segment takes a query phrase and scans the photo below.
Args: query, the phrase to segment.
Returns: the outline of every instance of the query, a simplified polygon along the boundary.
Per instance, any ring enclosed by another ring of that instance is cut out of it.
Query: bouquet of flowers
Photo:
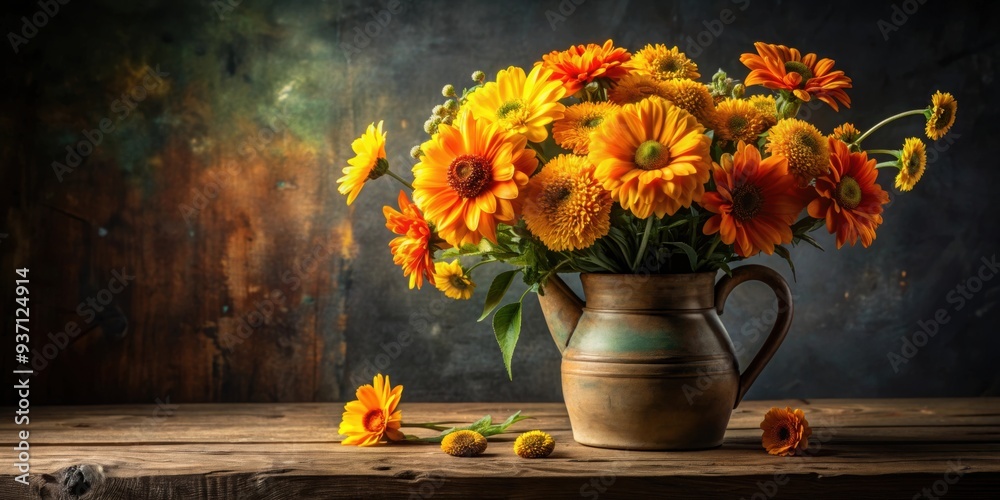
[[[384,123],[373,124],[351,145],[355,153],[338,182],[350,205],[367,182],[388,175],[403,184],[396,208],[385,206],[386,227],[397,235],[388,244],[411,289],[429,282],[453,299],[470,299],[476,286],[474,272],[485,264],[500,263],[515,267],[496,275],[487,293],[481,321],[494,311],[493,326],[508,372],[520,329],[522,300],[529,290],[543,294],[546,280],[556,273],[687,273],[720,270],[729,273],[731,264],[764,252],[790,260],[788,246],[804,243],[820,247],[809,233],[823,229],[836,236],[836,245],[872,245],[889,197],[878,181],[878,169],[895,171],[895,189],[909,192],[920,179],[926,167],[926,145],[919,137],[907,138],[900,149],[865,149],[864,142],[885,123],[911,115],[923,116],[927,139],[939,140],[955,122],[957,103],[951,94],[936,92],[927,107],[896,114],[864,131],[846,122],[827,135],[797,116],[802,104],[819,100],[835,110],[849,106],[852,81],[829,60],[780,45],[755,43],[756,53],[744,53],[739,60],[750,70],[741,83],[719,70],[706,85],[696,64],[676,48],[650,44],[633,54],[610,41],[546,53],[529,71],[513,66],[499,72],[491,82],[477,70],[470,88],[443,87],[444,103],[435,106],[424,127],[430,138],[413,149],[412,182],[391,170],[386,157]],[[498,308],[518,274],[528,289],[515,301]],[[763,87],[751,96],[750,87]]]

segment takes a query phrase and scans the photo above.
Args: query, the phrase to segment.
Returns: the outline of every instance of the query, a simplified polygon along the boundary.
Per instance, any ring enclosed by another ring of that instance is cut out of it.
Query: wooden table
[[[450,420],[468,422],[488,413],[500,419],[519,409],[535,418],[514,425],[516,432],[538,428],[551,432],[558,445],[549,459],[523,460],[512,454],[513,433],[492,438],[485,456],[465,459],[445,455],[434,444],[400,444],[370,448],[341,447],[337,430],[342,404],[205,404],[54,407],[31,409],[31,486],[15,483],[10,450],[17,432],[8,418],[0,426],[5,451],[0,489],[0,498],[70,498],[93,499],[144,498],[213,499],[390,498],[741,498],[759,500],[771,498],[1000,498],[1000,398],[966,399],[827,400],[746,401],[735,411],[722,448],[695,452],[630,452],[589,448],[574,443],[563,405],[550,403],[514,404],[483,403],[451,404],[403,403],[404,419],[415,422]],[[814,431],[808,456],[785,458],[769,456],[761,449],[759,423],[770,406],[803,407]],[[657,425],[656,415],[650,415],[649,425]]]

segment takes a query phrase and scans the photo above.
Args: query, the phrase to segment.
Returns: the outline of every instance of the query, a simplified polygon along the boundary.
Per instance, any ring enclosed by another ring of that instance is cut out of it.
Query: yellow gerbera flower
[[[926,134],[928,138],[935,141],[941,139],[948,132],[955,122],[957,111],[957,102],[950,93],[944,93],[937,91],[932,97],[932,105],[930,108],[930,115],[927,120],[926,125]]]
[[[613,199],[640,218],[646,218],[653,214],[661,217],[674,214],[682,207],[689,207],[693,201],[699,201],[710,175],[711,163],[709,150],[711,141],[704,129],[690,113],[661,98],[652,97],[638,103],[624,106],[622,110],[608,118],[599,130],[593,134],[588,158],[596,167],[595,176],[611,194]]]
[[[754,106],[761,114],[764,118],[768,128],[776,124],[777,120],[777,106],[775,98],[771,95],[754,95],[749,98],[750,104]]]
[[[736,142],[742,141],[756,145],[758,137],[767,127],[766,118],[748,100],[727,98],[723,100],[716,106],[715,129],[722,140]]]
[[[802,185],[808,184],[812,179],[829,171],[830,159],[830,152],[827,139],[812,124],[795,118],[787,118],[779,121],[769,132],[766,149],[770,154],[784,156],[788,161],[788,170],[797,177]]]
[[[348,160],[349,166],[343,169],[344,176],[337,180],[339,192],[343,195],[348,195],[347,204],[350,205],[358,195],[367,181],[382,176],[388,169],[388,163],[386,159],[385,145],[386,135],[383,131],[383,121],[379,121],[377,126],[373,123],[369,125],[365,133],[353,141],[351,146],[356,156]]]
[[[548,134],[545,126],[563,116],[565,106],[558,102],[565,94],[565,88],[560,80],[552,78],[551,71],[540,65],[534,67],[527,76],[522,68],[512,66],[505,70],[499,71],[495,82],[489,82],[468,96],[468,105],[475,117],[499,124],[502,128],[525,136],[529,141],[539,143],[545,140]]]
[[[373,384],[360,386],[356,392],[357,399],[346,404],[338,432],[349,437],[342,441],[342,445],[372,446],[378,443],[385,437],[394,441],[402,440],[406,438],[399,430],[402,418],[401,411],[396,408],[401,399],[402,385],[391,389],[389,377],[379,374],[374,377]]]
[[[668,98],[668,93],[662,82],[659,81],[650,76],[637,74],[632,73],[626,76],[617,82],[617,83],[609,92],[608,99],[613,103],[621,105],[636,103],[650,96],[658,96],[664,98]]]
[[[895,187],[904,192],[911,191],[915,185],[921,178],[925,170],[927,161],[926,154],[926,147],[923,141],[918,138],[912,137],[906,139],[900,154],[899,163],[899,172],[895,179]]]
[[[663,82],[664,88],[667,94],[667,99],[677,106],[687,111],[695,117],[705,128],[714,129],[714,122],[716,111],[714,100],[707,86],[696,81],[684,79],[676,79]]]
[[[476,286],[474,282],[467,276],[458,259],[450,263],[440,262],[435,263],[434,282],[436,287],[448,297],[457,300],[468,300],[472,295]]]
[[[481,434],[475,431],[469,430],[457,430],[446,435],[441,442],[441,448],[444,452],[456,457],[472,457],[480,455],[487,449],[487,439]]]
[[[561,147],[572,150],[576,155],[587,155],[590,133],[598,127],[608,115],[618,109],[617,105],[607,102],[582,102],[567,108],[563,117],[553,123],[553,138]]]
[[[628,65],[635,73],[651,76],[661,81],[676,79],[695,79],[700,77],[697,65],[675,46],[669,49],[664,44],[647,44],[643,49],[634,54]]]
[[[564,154],[554,158],[528,183],[523,217],[529,230],[541,239],[544,244],[553,251],[573,250],[587,248],[608,232],[610,225],[611,196],[594,177],[594,167],[586,157]]]
[[[861,136],[861,132],[853,124],[848,122],[834,128],[833,132],[828,136],[842,141],[848,144],[850,144],[857,140]]]
[[[502,130],[498,124],[475,119],[469,112],[462,112],[455,125],[441,124],[437,135],[421,146],[422,156],[414,167],[413,198],[428,222],[434,225],[438,235],[456,248],[466,243],[477,244],[483,236],[496,243],[496,227],[499,222],[511,223],[515,221],[520,209],[519,195],[536,169],[537,163],[534,152],[526,147],[527,141],[524,136]]]

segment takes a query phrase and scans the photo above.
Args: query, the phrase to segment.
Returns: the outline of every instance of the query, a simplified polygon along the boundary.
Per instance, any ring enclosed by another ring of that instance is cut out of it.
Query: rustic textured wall
[[[846,119],[865,127],[891,112],[920,107],[935,89],[951,90],[960,101],[959,120],[950,139],[931,147],[931,170],[914,192],[894,199],[874,248],[823,252],[797,248],[796,317],[790,336],[750,393],[750,398],[999,395],[1000,383],[996,362],[1000,280],[987,281],[963,298],[960,290],[998,250],[1000,227],[994,208],[1000,172],[992,152],[998,128],[996,7],[991,3],[907,2],[776,3],[757,0],[660,2],[561,1],[521,2],[230,2],[70,1],[15,52],[9,47],[2,96],[2,198],[7,202],[0,228],[0,269],[6,280],[15,266],[31,265],[34,350],[55,355],[39,362],[33,401],[52,403],[319,400],[343,400],[372,364],[382,363],[410,400],[559,400],[559,361],[534,300],[530,300],[509,383],[488,323],[476,323],[483,293],[466,303],[445,302],[434,288],[410,293],[387,251],[380,206],[393,202],[397,188],[387,181],[371,184],[352,208],[345,207],[334,182],[350,153],[349,143],[369,122],[386,119],[392,163],[409,166],[408,149],[423,138],[420,126],[444,83],[464,84],[474,68],[494,72],[510,64],[528,66],[546,51],[610,37],[633,50],[650,41],[681,45],[707,76],[720,66],[736,77],[746,75],[737,58],[757,40],[785,43],[830,57],[855,80],[852,110],[818,109],[813,116],[825,131]],[[751,345],[753,318],[765,318],[770,305],[761,289],[747,285],[732,296],[724,319],[737,343]],[[928,342],[894,369],[887,357],[942,308],[949,319]],[[892,148],[921,130],[919,119],[886,128],[870,146]],[[26,1],[2,22],[4,31],[16,31],[39,7]],[[87,140],[97,143],[76,167],[65,146]],[[4,332],[11,330],[10,290],[4,285]],[[370,12],[394,9],[377,30]],[[61,349],[61,332],[68,328],[76,340]],[[124,268],[126,287],[108,283]],[[784,262],[764,259],[791,279]],[[54,160],[68,166],[54,173]],[[367,27],[376,37],[358,37]],[[13,360],[0,356],[5,371]]]

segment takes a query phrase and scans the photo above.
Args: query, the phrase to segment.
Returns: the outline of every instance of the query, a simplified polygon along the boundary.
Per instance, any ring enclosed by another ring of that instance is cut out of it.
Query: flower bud
[[[475,81],[481,83],[485,80],[486,76],[484,72],[480,71],[476,70],[478,71],[473,72],[471,77],[473,81]]]
[[[593,81],[589,83],[584,87],[586,91],[587,92],[591,94],[592,94],[596,92],[600,89],[600,85],[597,81]]]
[[[423,153],[421,150],[419,145],[417,145],[412,147],[410,151],[410,156],[415,159],[418,159]]]
[[[445,108],[441,105],[437,105],[432,108],[432,114],[435,116],[443,116],[445,113]]]
[[[742,84],[735,84],[732,89],[732,97],[737,99],[742,98],[745,94],[746,87]]]
[[[449,112],[453,112],[458,110],[459,106],[458,102],[454,99],[450,99],[444,102],[444,109],[448,111]]]
[[[450,84],[448,84],[443,87],[442,91],[442,95],[445,97],[452,97],[456,95],[454,86]]]

